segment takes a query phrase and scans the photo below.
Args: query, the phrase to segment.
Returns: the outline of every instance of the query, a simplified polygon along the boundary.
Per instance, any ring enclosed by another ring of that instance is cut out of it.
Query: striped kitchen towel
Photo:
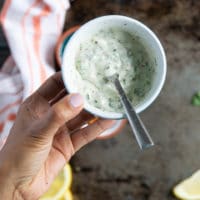
[[[54,49],[58,38],[62,31],[66,11],[69,7],[69,1],[67,0],[6,0],[2,9],[0,18],[3,30],[10,48],[11,54],[0,71],[0,149],[3,147],[17,113],[19,106],[23,100],[25,98],[35,91],[47,78],[55,72],[54,65]]]

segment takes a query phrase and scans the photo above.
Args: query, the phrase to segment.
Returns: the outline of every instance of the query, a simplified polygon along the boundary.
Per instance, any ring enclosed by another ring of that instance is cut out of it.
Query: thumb
[[[60,127],[62,126],[68,121],[72,119],[78,115],[80,113],[83,108],[83,97],[79,94],[71,94],[67,96],[66,96],[53,105],[49,110],[44,116],[40,122],[39,123],[39,127],[40,125],[41,129],[38,127],[42,131],[38,131],[41,136],[41,134],[43,135],[54,136]]]

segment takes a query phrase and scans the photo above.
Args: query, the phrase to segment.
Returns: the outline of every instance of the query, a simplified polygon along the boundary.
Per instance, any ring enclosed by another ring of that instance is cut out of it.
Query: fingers
[[[100,134],[107,129],[111,127],[116,122],[112,120],[108,120],[100,119],[94,123],[85,128],[78,131],[71,135],[71,140],[74,147],[74,151],[76,152],[77,151],[85,145],[94,140]]]
[[[51,77],[34,93],[25,100],[23,104],[25,109],[23,110],[30,110],[29,115],[33,116],[34,118],[38,118],[49,110],[50,105],[54,104],[66,95],[66,91],[64,87],[64,85],[61,78],[61,74],[59,73],[57,73]]]
[[[66,126],[67,124],[68,129],[73,131],[74,130],[81,127],[81,126],[94,118],[94,115],[91,114],[85,111],[82,111],[78,116],[68,122],[67,122]]]
[[[40,123],[42,124],[42,126],[43,134],[52,135],[54,136],[59,128],[67,122],[75,117],[80,113],[83,108],[83,97],[79,94],[71,94],[63,98],[53,105],[49,110],[44,116]]]
[[[62,89],[54,98],[49,101],[49,104],[52,105],[54,104],[62,98],[67,95],[67,93],[66,89]]]
[[[37,94],[38,92],[40,96],[41,96],[48,101],[52,100],[53,98],[57,96],[59,92],[65,88],[64,85],[63,81],[62,80],[61,73],[59,72],[55,74],[48,79],[47,80],[36,92]]]

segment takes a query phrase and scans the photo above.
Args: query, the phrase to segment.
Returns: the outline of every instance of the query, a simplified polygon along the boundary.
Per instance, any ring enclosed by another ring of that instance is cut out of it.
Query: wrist
[[[10,180],[8,176],[7,178],[7,175],[3,174],[2,169],[0,169],[1,173],[0,171],[0,190],[1,198],[4,199],[12,200],[14,199],[13,196],[15,189],[14,185],[13,184]]]
[[[0,193],[1,199],[12,200],[22,200],[17,190],[16,192],[15,182],[12,175],[13,174],[11,166],[11,162],[10,164],[9,159],[5,159],[0,155]]]

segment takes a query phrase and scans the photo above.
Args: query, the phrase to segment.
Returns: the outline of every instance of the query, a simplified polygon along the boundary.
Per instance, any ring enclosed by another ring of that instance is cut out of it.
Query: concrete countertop
[[[106,141],[97,141],[83,149],[75,156],[72,162],[74,173],[73,191],[75,195],[75,199],[86,200],[103,200],[107,199],[112,200],[171,200],[175,199],[171,193],[172,187],[181,180],[200,168],[200,157],[198,156],[200,151],[200,108],[191,106],[190,101],[193,94],[200,89],[200,25],[199,21],[200,15],[198,11],[199,1],[171,1],[161,0],[157,1],[149,0],[144,1],[124,0],[115,0],[111,1],[103,0],[75,0],[66,18],[65,29],[75,25],[81,24],[95,17],[110,14],[118,14],[127,15],[140,20],[152,29],[159,37],[165,49],[168,62],[168,71],[165,85],[160,95],[150,108],[143,112],[141,116],[149,131],[153,137],[157,145],[153,148],[144,152],[140,151],[128,125],[117,137]]]

